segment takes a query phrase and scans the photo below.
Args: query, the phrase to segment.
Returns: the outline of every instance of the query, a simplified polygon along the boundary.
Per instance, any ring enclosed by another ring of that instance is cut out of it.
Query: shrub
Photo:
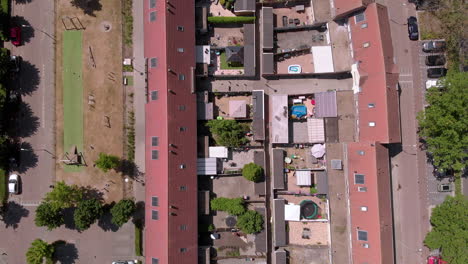
[[[212,200],[211,200],[210,204],[212,210],[223,211],[225,211],[232,215],[240,215],[242,214],[246,211],[244,201],[242,198],[231,198],[233,199],[221,197],[220,198],[216,198]]]
[[[135,255],[138,256],[142,256],[142,231],[141,224],[139,221],[135,223]]]
[[[263,230],[263,226],[264,222],[263,217],[260,213],[257,212],[252,210],[248,210],[248,211],[238,217],[237,226],[245,233],[250,234],[257,233]]]
[[[216,16],[212,16],[207,18],[209,23],[218,24],[240,23],[244,24],[245,23],[252,23],[255,21],[256,17],[254,16],[236,16],[230,17]],[[229,2],[227,3],[226,4],[226,9],[229,9],[227,5],[231,3]]]
[[[110,211],[111,212],[112,218],[111,222],[119,227],[126,223],[129,220],[136,209],[135,203],[132,200],[124,199],[118,202],[118,203],[114,205]]]
[[[254,163],[245,164],[242,170],[242,174],[247,180],[255,182],[259,182],[263,180],[264,172],[262,167]]]
[[[226,2],[226,0],[221,0],[219,1],[220,5],[224,6]]]
[[[95,162],[96,166],[102,170],[104,172],[106,172],[110,170],[110,169],[114,169],[118,168],[119,164],[120,164],[120,160],[117,156],[105,154],[106,153],[101,153],[100,152],[99,157]]]

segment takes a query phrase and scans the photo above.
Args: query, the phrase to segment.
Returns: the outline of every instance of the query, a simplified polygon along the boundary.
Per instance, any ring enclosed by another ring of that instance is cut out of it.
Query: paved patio
[[[247,118],[250,118],[250,106],[252,103],[252,97],[250,96],[224,96],[219,98],[215,98],[214,103],[215,108],[214,111],[214,115],[217,116],[221,116],[225,118],[226,119],[235,119],[229,116],[230,108],[230,101],[245,101],[247,105]]]
[[[288,67],[291,65],[300,65],[302,69],[302,73],[314,73],[313,55],[310,53],[306,53],[308,54],[304,54],[297,56],[291,56],[290,58],[286,59],[283,61],[278,61],[277,64],[277,73],[280,74],[288,74]]]
[[[224,176],[213,180],[213,191],[216,195],[218,197],[236,198],[244,196],[244,195],[252,197],[254,196],[254,183],[247,180],[242,176]]]
[[[287,27],[289,23],[289,19],[299,19],[300,22],[299,25],[309,25],[313,23],[313,20],[312,9],[310,6],[306,6],[304,11],[296,11],[295,7],[289,8],[274,8],[273,10],[275,27],[285,27],[283,24],[283,16],[286,16],[288,20],[286,26]]]
[[[248,151],[238,151],[230,150],[230,155],[227,161],[223,161],[223,168],[226,170],[232,170],[230,171],[237,170],[241,170],[245,164],[247,164],[253,162],[254,158],[254,151],[256,151],[252,149]]]
[[[298,222],[288,221],[289,230],[288,234],[288,238],[289,244],[294,245],[330,245],[329,230],[329,222]],[[307,234],[308,238],[303,237],[303,234]]]

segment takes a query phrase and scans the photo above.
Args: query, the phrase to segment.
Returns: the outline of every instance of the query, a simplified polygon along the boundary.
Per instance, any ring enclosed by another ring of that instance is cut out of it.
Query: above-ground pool
[[[302,69],[300,65],[289,65],[288,68],[288,73],[297,74],[302,72]]]
[[[304,105],[295,105],[291,107],[291,115],[295,117],[296,118],[301,118],[307,114],[307,107]]]

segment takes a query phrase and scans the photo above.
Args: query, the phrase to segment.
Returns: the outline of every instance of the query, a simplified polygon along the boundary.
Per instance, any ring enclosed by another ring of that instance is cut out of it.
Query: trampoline
[[[295,105],[291,107],[291,115],[296,118],[301,118],[307,114],[307,109],[305,105]]]
[[[319,213],[319,209],[318,205],[314,202],[310,200],[305,200],[301,202],[300,205],[301,218],[308,219],[316,219]]]

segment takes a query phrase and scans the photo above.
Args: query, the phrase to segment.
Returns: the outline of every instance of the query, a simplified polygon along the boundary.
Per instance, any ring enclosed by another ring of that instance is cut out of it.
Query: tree
[[[63,224],[64,224],[64,217],[62,213],[62,208],[55,206],[48,202],[43,202],[36,208],[35,225],[41,227],[41,226],[45,226],[50,230],[59,227]]]
[[[96,220],[100,218],[103,213],[103,207],[102,203],[98,200],[94,198],[87,200],[80,203],[74,213],[74,222],[77,229],[81,230],[85,230],[89,228]]]
[[[61,182],[57,182],[54,188],[51,192],[47,193],[43,201],[50,203],[54,206],[63,209],[71,207],[75,205],[82,200],[83,196],[83,190],[76,185],[69,185],[65,184],[62,180]]]
[[[234,120],[210,120],[206,123],[210,131],[213,135],[213,137],[218,145],[230,147],[238,147],[245,144],[249,141],[245,136],[246,128],[241,125],[241,124]]]
[[[449,263],[454,264],[463,264],[468,263],[468,252],[466,249],[466,245],[468,245],[468,223],[467,219],[468,213],[468,199],[462,195],[456,195],[455,197],[447,196],[446,200],[441,204],[434,208],[430,220],[433,227],[431,231],[426,236],[424,244],[432,250],[437,249],[441,249],[443,259]]]
[[[231,215],[240,215],[244,213],[246,211],[244,201],[242,198],[228,198],[221,197],[213,199],[210,202],[211,208],[212,210],[225,211],[229,213]]]
[[[36,239],[32,242],[31,246],[26,253],[26,257],[27,261],[28,264],[43,264],[45,260],[46,264],[52,263],[52,257],[54,253],[54,249],[53,245],[49,244],[46,242],[40,239]]]
[[[442,88],[433,87],[427,90],[426,99],[429,105],[424,111],[419,113],[418,118],[420,128],[419,134],[426,142],[428,152],[432,155],[435,166],[442,170],[452,170],[459,172],[468,165],[468,127],[468,73],[465,72],[461,73],[449,72],[446,78],[441,81]]]
[[[254,163],[249,163],[245,165],[244,166],[242,170],[242,175],[243,175],[245,179],[250,180],[248,181],[258,182],[262,181],[264,176],[264,172],[262,167]]]
[[[114,205],[110,211],[112,216],[112,223],[120,227],[121,226],[126,223],[130,219],[136,208],[135,203],[131,200],[127,199],[123,199],[118,202],[118,203]]]
[[[249,210],[246,212],[238,217],[237,225],[242,231],[243,232],[249,234],[257,233],[263,230],[263,225],[264,223],[263,216],[259,213],[253,210]]]
[[[106,153],[101,153],[100,152],[99,157],[95,162],[96,166],[102,170],[104,172],[106,172],[110,170],[110,169],[114,169],[118,168],[120,164],[120,160],[117,156],[105,154]]]

